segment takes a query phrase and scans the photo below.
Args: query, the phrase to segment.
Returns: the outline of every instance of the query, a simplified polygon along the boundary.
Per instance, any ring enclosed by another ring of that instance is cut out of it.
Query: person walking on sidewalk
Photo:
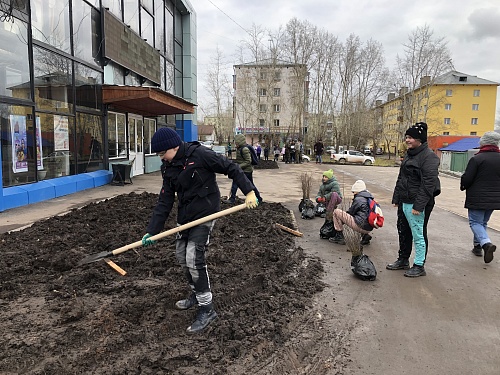
[[[500,134],[493,131],[485,133],[480,140],[480,150],[469,161],[465,171],[461,177],[460,188],[461,191],[466,190],[466,198],[464,207],[468,209],[468,216],[469,224],[473,234],[473,247],[472,251],[476,256],[481,256],[484,249],[484,263],[490,263],[493,259],[493,254],[496,249],[496,245],[492,244],[487,232],[487,224],[494,210],[500,210],[500,153],[499,149],[500,139]]]
[[[316,158],[316,164],[322,164],[322,157],[324,150],[324,145],[321,139],[319,139],[314,145],[314,150]]]
[[[235,137],[236,153],[236,157],[235,161],[241,168],[248,179],[254,186],[253,190],[260,204],[262,202],[262,198],[258,190],[253,182],[253,166],[251,162],[252,161],[250,151],[247,146],[245,135],[241,134],[237,134]],[[230,197],[224,203],[235,204],[236,195],[238,188],[238,184],[233,180],[230,193]]]
[[[435,153],[427,146],[427,124],[423,122],[418,122],[407,130],[405,134],[405,141],[408,149],[401,164],[391,203],[398,207],[397,216],[397,225],[399,240],[399,246],[398,259],[393,263],[389,264],[385,267],[390,270],[396,270],[403,269],[407,270],[404,275],[408,277],[426,276],[426,272],[424,266],[428,249],[427,225],[435,203],[435,198],[440,192],[440,183],[438,175],[439,159]],[[415,244],[415,257],[413,267],[408,267],[413,243]]]
[[[176,193],[177,195],[177,224],[182,225],[215,213],[220,210],[220,192],[216,182],[216,173],[227,174],[246,195],[246,204],[248,208],[255,208],[258,204],[253,185],[238,165],[225,158],[221,158],[212,150],[202,146],[198,142],[184,143],[172,128],[160,128],[151,138],[151,148],[162,160],[161,170],[163,182],[158,201],[154,209],[145,235],[142,240],[143,246],[149,246],[155,243],[150,237],[161,232],[173,207]],[[192,291],[188,298],[178,301],[175,305],[176,309],[185,310],[198,305],[196,319],[187,329],[187,333],[195,333],[204,330],[217,316],[212,301],[212,295],[205,256],[206,249],[215,220],[178,232],[176,240],[176,258],[182,269]]]

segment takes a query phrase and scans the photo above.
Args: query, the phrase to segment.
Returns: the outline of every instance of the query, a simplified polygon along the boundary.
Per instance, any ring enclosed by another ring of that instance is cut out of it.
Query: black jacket
[[[430,202],[434,200],[434,197],[440,194],[440,183],[438,175],[439,159],[430,148],[429,150],[427,143],[424,143],[415,149],[408,149],[401,165],[393,195],[392,203],[398,205],[402,203],[413,204],[413,209],[420,212],[424,211],[426,205]]]
[[[461,178],[460,190],[466,190],[465,208],[470,209],[483,210],[487,209],[500,210],[500,153],[496,152],[482,152],[472,157],[469,161],[465,171]]]
[[[178,200],[178,211],[177,222],[181,225],[220,211],[220,192],[216,180],[216,173],[225,174],[235,181],[238,186],[245,195],[254,189],[253,185],[248,179],[240,167],[226,158],[203,146],[196,142],[186,143],[182,142],[172,162],[163,162],[161,169],[163,180],[163,184],[157,204],[153,211],[153,215],[147,228],[147,232],[153,235],[161,232],[173,206],[176,192]]]
[[[370,208],[369,209],[368,198],[374,199],[372,195],[368,190],[364,190],[356,194],[350,207],[347,212],[353,217],[356,224],[361,228],[370,231],[374,228],[369,224],[368,219]]]

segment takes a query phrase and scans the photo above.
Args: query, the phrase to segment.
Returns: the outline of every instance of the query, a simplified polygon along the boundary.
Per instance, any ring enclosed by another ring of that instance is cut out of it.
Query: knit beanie
[[[423,143],[427,142],[427,124],[424,122],[417,122],[416,124],[411,127],[405,132],[405,136],[408,135],[414,139],[418,139]]]
[[[325,176],[329,179],[331,179],[333,177],[334,173],[332,169],[330,169],[328,170],[324,172],[323,171],[323,176]]]
[[[498,133],[494,131],[490,131],[485,133],[484,134],[480,139],[480,146],[491,145],[496,146],[498,147],[500,143],[500,133]]]
[[[180,137],[174,129],[166,127],[157,130],[153,136],[151,140],[151,149],[153,153],[157,153],[162,151],[166,151],[174,148],[180,145],[182,142]]]
[[[358,193],[364,190],[366,190],[366,186],[363,180],[357,180],[352,186],[351,191],[354,193]]]

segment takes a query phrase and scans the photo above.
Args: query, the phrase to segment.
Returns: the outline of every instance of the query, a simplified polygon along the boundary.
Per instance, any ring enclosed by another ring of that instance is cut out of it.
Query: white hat
[[[351,191],[354,193],[358,193],[361,191],[366,190],[366,186],[363,180],[357,180],[352,186]]]

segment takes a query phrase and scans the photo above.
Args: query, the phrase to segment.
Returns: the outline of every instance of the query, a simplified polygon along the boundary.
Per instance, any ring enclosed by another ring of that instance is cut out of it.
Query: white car
[[[200,144],[208,148],[212,149],[214,144],[214,141],[208,140],[206,141],[200,141]]]
[[[307,155],[302,155],[302,158],[303,162],[310,162],[310,157]]]

